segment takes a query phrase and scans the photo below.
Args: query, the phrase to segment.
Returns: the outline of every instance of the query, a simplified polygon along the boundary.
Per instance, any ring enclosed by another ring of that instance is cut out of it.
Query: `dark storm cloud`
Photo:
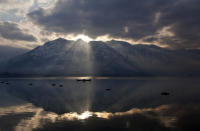
[[[103,0],[99,1],[91,0],[59,0],[56,5],[52,10],[48,10],[40,9],[29,14],[29,16],[35,23],[40,25],[49,31],[55,32],[59,32],[63,33],[68,34],[74,33],[75,34],[83,33],[91,37],[95,38],[95,37],[108,34],[113,37],[118,38],[130,38],[136,40],[140,40],[148,37],[147,41],[150,40],[158,41],[162,44],[167,44],[173,47],[187,48],[194,47],[199,47],[200,37],[200,32],[199,34],[200,26],[200,7],[199,9],[200,1],[198,0],[154,0]],[[170,37],[166,35],[158,38],[158,31],[162,30],[165,27],[171,27],[168,31],[173,33],[175,35]]]
[[[160,19],[160,24],[163,26],[167,25],[171,25],[173,27],[169,30],[175,34],[175,36],[171,38],[163,38],[162,42],[166,42],[172,46],[177,46],[185,48],[189,47],[190,48],[200,47],[200,31],[199,33],[200,27],[200,1],[198,0],[181,0],[177,1],[172,5],[165,10],[164,9],[163,14]]]
[[[18,40],[29,41],[31,42],[36,41],[36,38],[32,35],[25,33],[19,28],[17,24],[13,23],[5,22],[4,23],[0,23],[0,36],[1,36],[6,39],[13,40]]]

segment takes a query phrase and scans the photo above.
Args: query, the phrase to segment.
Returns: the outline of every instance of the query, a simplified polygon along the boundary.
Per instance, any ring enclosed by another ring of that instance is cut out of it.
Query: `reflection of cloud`
[[[39,128],[42,130],[47,130],[51,128],[53,130],[66,129],[70,130],[71,129],[76,129],[85,130],[90,129],[94,130],[98,129],[102,129],[102,130],[106,128],[110,129],[139,130],[141,131],[149,129],[156,130],[169,130],[167,129],[184,130],[197,129],[199,123],[200,115],[199,113],[200,105],[165,105],[154,108],[146,108],[142,109],[138,108],[134,108],[128,111],[124,112],[108,113],[110,112],[91,112],[87,111],[79,114],[75,112],[67,113],[60,115],[53,113],[45,111],[41,108],[36,107],[31,104],[23,104],[25,105],[0,108],[0,120],[6,117],[11,118],[21,118],[12,121],[14,127],[10,127],[18,131],[25,131]],[[5,125],[1,125],[0,129],[2,129]],[[189,118],[192,122],[187,122]]]
[[[198,130],[200,116],[199,112],[200,106],[198,105],[163,105],[165,106],[161,106],[154,108],[147,108],[143,109],[135,108],[125,112],[107,113],[109,112],[86,112],[82,114],[72,113],[67,113],[58,117],[57,121],[54,123],[49,127],[48,128],[49,124],[48,124],[41,130],[56,129],[77,129],[77,127],[82,130],[89,130],[87,129],[96,130],[100,130],[98,129],[105,130],[111,129],[126,130],[140,130],[140,131],[152,129],[150,130],[163,130],[161,131],[173,129],[174,130]],[[90,115],[91,116],[86,118],[83,124],[79,121],[81,116],[86,113]],[[192,121],[188,122],[189,118]]]
[[[36,107],[29,103],[27,103],[27,104],[15,106],[6,107],[0,108],[0,120],[5,117],[6,118],[10,118],[13,122],[13,123],[17,123],[14,125],[9,125],[15,127],[11,127],[17,131],[28,131],[32,129],[33,128],[40,127],[41,123],[41,120],[49,119],[53,121],[55,121],[55,119],[58,115],[55,114],[50,112],[43,112],[45,111],[41,108]],[[18,119],[14,120],[15,116],[20,116],[20,119]],[[5,122],[6,125],[9,122]],[[0,125],[0,129],[1,131],[1,127]],[[15,120],[17,122],[14,122]]]
[[[132,109],[126,112],[118,112],[114,113],[104,112],[89,112],[87,111],[81,114],[75,113],[66,113],[62,115],[58,115],[55,122],[43,126],[44,130],[53,129],[58,129],[56,130],[63,129],[70,130],[74,129],[87,130],[89,129],[94,130],[100,129],[102,130],[106,127],[110,129],[118,129],[122,128],[127,129],[137,129],[141,128],[141,130],[150,128],[161,129],[166,129],[170,127],[171,127],[171,121],[175,119],[170,118],[166,118],[164,119],[160,112],[164,112],[169,109],[169,106],[160,106],[162,107],[152,108],[140,109],[138,108]],[[84,123],[80,122],[84,119]],[[142,126],[144,124],[147,126]]]
[[[12,106],[0,108],[0,116],[5,115],[11,113],[18,113],[29,112],[33,112],[37,111],[33,108],[32,104],[23,104],[25,105],[16,106]]]
[[[8,116],[6,115],[11,113],[14,114],[30,113],[34,113],[33,117],[32,117],[28,119],[24,116],[23,120],[20,121],[16,127],[16,130],[19,131],[17,130],[23,131],[30,130],[30,128],[37,128],[43,126],[41,125],[46,123],[39,123],[42,121],[48,120],[51,122],[56,122],[56,120],[63,121],[74,121],[93,118],[99,119],[106,120],[112,119],[118,117],[124,117],[131,116],[137,114],[141,114],[146,116],[147,118],[148,116],[148,112],[154,112],[156,113],[162,109],[168,109],[168,106],[160,107],[153,109],[154,108],[144,109],[132,109],[126,112],[109,113],[107,112],[91,112],[87,111],[79,114],[75,112],[62,114],[63,115],[58,115],[54,113],[44,111],[42,108],[38,108],[34,106],[31,104],[25,104],[25,105],[0,108],[0,118],[3,116]],[[144,114],[147,113],[146,115]]]
[[[20,122],[21,120],[22,122],[25,118],[27,119],[32,117],[33,116],[35,115],[33,113],[29,113],[23,112],[24,113],[19,113],[17,114],[13,113],[7,114],[3,116],[0,116],[0,130],[3,131],[16,131],[15,128]],[[22,131],[24,130],[19,130]]]

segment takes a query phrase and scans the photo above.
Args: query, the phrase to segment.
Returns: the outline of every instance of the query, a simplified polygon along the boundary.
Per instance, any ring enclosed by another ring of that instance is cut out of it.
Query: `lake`
[[[200,130],[200,78],[188,78],[166,77],[116,77],[92,77],[90,81],[77,81],[77,79],[90,78],[90,77],[42,77],[40,78],[0,78],[0,131],[60,131],[64,130],[75,131],[101,131],[114,130],[127,131],[131,130],[138,131],[185,131]]]

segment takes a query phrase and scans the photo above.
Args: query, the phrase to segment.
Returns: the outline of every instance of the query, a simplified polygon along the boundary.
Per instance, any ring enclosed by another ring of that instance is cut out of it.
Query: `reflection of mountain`
[[[107,41],[109,42],[94,41],[87,43],[81,40],[73,41],[69,41],[61,38],[56,40],[45,43],[45,45],[38,47],[31,51],[20,56],[14,58],[8,63],[6,72],[12,73],[23,74],[48,75],[112,75],[121,75],[126,76],[133,75],[131,76],[142,75],[196,75],[200,74],[200,54],[198,50],[171,50],[163,48],[158,47],[153,45],[132,45],[128,43],[120,41]]]
[[[76,82],[76,80],[64,79],[40,79],[36,80],[32,79],[26,80],[21,79],[21,80],[10,81],[11,84],[6,86],[7,94],[11,94],[11,95],[33,104],[36,106],[41,107],[47,111],[55,112],[59,114],[67,113],[72,112],[76,112],[81,113],[88,110],[94,112],[100,112],[104,111],[109,112],[123,112],[131,109],[132,108],[145,108],[156,107],[161,105],[176,104],[182,104],[199,103],[200,99],[199,94],[200,94],[200,90],[198,87],[200,84],[199,79],[190,79],[168,78],[166,79],[145,79],[147,80],[139,79],[130,79],[124,80],[120,79],[94,80],[90,83],[84,83]],[[164,91],[170,92],[171,95],[167,96],[161,96],[160,93]],[[16,98],[13,103],[24,104],[19,101],[18,103]],[[110,91],[106,91],[107,87],[111,89]],[[52,82],[56,84],[56,86],[52,86]],[[62,83],[63,87],[58,87]],[[33,82],[32,86],[28,85]],[[6,100],[4,99],[1,97],[2,100]],[[11,102],[7,100],[6,102]]]

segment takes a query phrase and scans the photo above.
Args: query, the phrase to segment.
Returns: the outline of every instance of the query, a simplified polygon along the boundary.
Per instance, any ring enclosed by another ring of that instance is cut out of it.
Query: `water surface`
[[[91,82],[83,82],[75,80],[83,77],[48,77],[46,78],[1,78],[0,89],[0,130],[5,131],[29,131],[34,130],[38,131],[55,130],[89,130],[93,131],[120,130],[134,130],[143,131],[150,130],[154,131],[167,130],[198,130],[200,122],[200,78],[169,78],[165,77],[153,78],[129,78],[121,77],[116,78],[112,77],[93,77]]]

